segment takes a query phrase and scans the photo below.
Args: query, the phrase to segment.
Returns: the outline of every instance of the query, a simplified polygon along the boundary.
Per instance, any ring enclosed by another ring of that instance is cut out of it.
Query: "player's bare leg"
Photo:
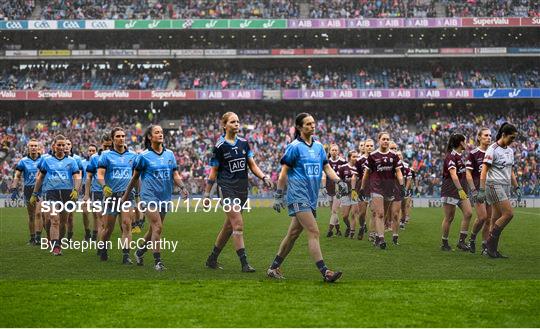
[[[122,240],[125,245],[129,246],[129,244],[132,240],[132,233],[131,229],[132,221],[134,214],[134,209],[130,209],[129,211],[121,213],[122,227]],[[128,248],[123,248],[122,253],[123,251],[123,258],[122,263],[125,265],[129,265],[133,264],[130,258],[130,251],[129,247]]]
[[[351,228],[350,219],[349,221],[349,216],[351,213],[351,207],[350,205],[348,206],[341,206],[341,215],[343,219],[343,220],[347,225],[348,223],[345,237],[348,237],[348,234],[350,234]]]
[[[359,227],[358,240],[362,240],[365,233],[366,221],[367,207],[367,203],[362,201],[360,201],[358,205],[358,215]]]
[[[513,210],[511,206],[510,200],[505,200],[496,203],[492,205],[492,211],[494,216],[494,220],[491,228],[489,237],[487,241],[487,253],[490,257],[495,258],[507,258],[499,253],[498,247],[500,236],[502,232],[508,223],[512,220],[513,216]]]
[[[469,247],[466,242],[470,222],[472,215],[472,208],[469,200],[467,198],[466,200],[462,200],[459,206],[461,210],[463,215],[463,219],[461,223],[460,230],[460,235],[457,247],[461,250],[465,251],[469,251]]]
[[[402,201],[393,201],[390,206],[390,210],[392,221],[391,226],[392,224],[392,241],[394,245],[398,245],[399,232],[400,226],[400,216],[402,204]]]
[[[217,261],[218,257],[228,241],[232,234],[233,230],[231,223],[227,215],[219,233],[216,239],[212,252],[208,257],[206,262],[206,266],[213,269],[222,269],[221,265]]]
[[[35,234],[36,230],[35,226],[36,212],[36,206],[29,203],[28,202],[27,208],[28,222],[28,226],[30,237],[28,244],[31,245],[36,245],[36,241]]]
[[[382,249],[386,249],[386,243],[384,238],[385,226],[385,200],[381,197],[373,197],[372,200],[372,205],[374,214],[375,230],[376,235],[375,240],[374,246],[378,246]]]
[[[454,205],[449,204],[445,203],[443,206],[444,214],[444,216],[442,224],[442,241],[441,250],[446,251],[450,251],[452,250],[449,244],[448,239],[450,228],[455,216],[456,206]]]

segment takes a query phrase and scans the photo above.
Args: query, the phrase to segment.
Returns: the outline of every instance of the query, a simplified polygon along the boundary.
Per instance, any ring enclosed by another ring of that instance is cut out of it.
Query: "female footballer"
[[[242,211],[248,199],[248,177],[249,169],[257,177],[263,181],[266,187],[272,188],[273,184],[268,176],[264,174],[254,161],[253,154],[246,139],[237,136],[240,129],[240,122],[238,116],[232,112],[227,112],[222,116],[221,121],[224,133],[217,141],[210,160],[211,169],[207,182],[204,197],[207,205],[212,187],[217,181],[217,188],[221,204],[226,215],[225,221],[216,239],[213,249],[206,262],[207,267],[213,269],[221,268],[217,261],[220,253],[232,235],[234,247],[239,258],[242,272],[255,272],[254,268],[248,263],[243,236],[244,228]]]
[[[315,119],[309,113],[300,113],[295,120],[295,138],[287,147],[284,155],[281,160],[282,168],[278,179],[277,190],[274,195],[274,208],[278,213],[283,208],[287,207],[291,222],[286,236],[282,241],[276,256],[270,267],[267,271],[267,275],[272,278],[280,279],[284,278],[280,269],[281,264],[292,249],[295,242],[303,230],[308,234],[308,249],[325,282],[334,282],[341,277],[342,272],[335,272],[327,268],[323,259],[319,239],[319,231],[316,221],[316,210],[318,196],[323,170],[327,177],[337,184],[338,191],[337,197],[348,194],[347,184],[341,180],[330,166],[322,144],[314,140],[313,135],[315,131]],[[287,185],[286,204],[284,197],[284,189]]]

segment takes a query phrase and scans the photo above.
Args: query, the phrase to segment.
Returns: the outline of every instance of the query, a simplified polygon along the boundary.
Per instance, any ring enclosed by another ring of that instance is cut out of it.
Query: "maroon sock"
[[[460,242],[464,242],[466,240],[467,236],[467,234],[465,233],[460,233],[460,237],[459,240]]]
[[[500,235],[502,230],[497,224],[493,224],[487,243],[488,250],[489,250],[493,252],[497,250],[499,237]]]

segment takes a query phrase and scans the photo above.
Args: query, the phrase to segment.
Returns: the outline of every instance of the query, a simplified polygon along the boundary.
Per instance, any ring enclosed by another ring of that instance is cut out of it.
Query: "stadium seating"
[[[24,69],[20,71],[11,69],[0,76],[0,89],[43,89],[71,90],[83,89],[83,84],[88,80],[91,89],[105,90],[146,89],[190,89],[211,90],[234,89],[355,89],[384,88],[425,88],[429,89],[444,88],[532,88],[540,86],[540,69],[536,67],[525,69],[494,70],[490,69],[475,69],[467,70],[452,68],[445,69],[442,74],[442,85],[428,70],[397,68],[359,68],[355,70],[340,68],[329,68],[319,71],[308,68],[304,70],[281,69],[247,70],[232,72],[219,72],[211,70],[183,70],[173,73],[163,69],[140,70],[136,74],[129,72],[124,73],[120,70],[92,70],[87,68],[83,70],[70,67],[66,69],[49,70],[42,68]],[[169,86],[170,80],[175,82]]]

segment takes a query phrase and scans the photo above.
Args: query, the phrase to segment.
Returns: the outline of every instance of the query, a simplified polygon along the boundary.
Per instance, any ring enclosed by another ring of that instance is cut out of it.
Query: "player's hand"
[[[83,198],[83,202],[84,200],[85,202],[89,200],[90,198],[90,196],[89,195],[85,193]]]
[[[183,199],[187,199],[189,195],[189,191],[188,190],[185,186],[181,186],[180,188],[180,192],[181,196]]]
[[[476,197],[476,201],[479,203],[484,203],[486,199],[486,196],[485,189],[480,188]]]
[[[106,198],[111,197],[113,193],[112,189],[108,185],[104,185],[103,188],[103,196]]]
[[[29,204],[33,206],[37,203],[38,199],[37,193],[34,192],[30,198],[29,203]]]
[[[478,192],[475,188],[475,190],[471,190],[470,195],[469,193],[469,197],[471,201],[472,204],[473,202],[473,204],[478,202],[477,198],[478,194]]]
[[[321,198],[326,199],[328,198],[328,193],[326,187],[322,187],[324,188],[321,188]]]
[[[211,204],[210,193],[206,192],[203,195],[203,201],[202,199],[203,205],[203,207],[208,208],[212,207],[211,206]]]
[[[458,192],[459,198],[462,200],[466,200],[468,198],[467,194],[463,189],[459,189]]]
[[[78,199],[79,195],[78,190],[74,188],[70,194],[70,198],[72,201],[76,201]]]
[[[280,213],[282,208],[285,209],[285,204],[283,190],[277,190],[274,194],[274,196],[273,209],[279,213]]]
[[[518,186],[514,188],[514,193],[518,202],[520,202],[522,198],[522,192],[520,187]]]
[[[351,200],[355,202],[357,202],[359,198],[359,196],[355,189],[352,189],[351,192]]]
[[[341,198],[346,195],[348,194],[348,186],[346,182],[342,180],[339,180],[337,184],[337,191],[336,196],[337,198]]]
[[[266,176],[264,176],[262,180],[263,180],[264,185],[268,188],[273,189],[274,187],[274,185],[270,178],[269,178]]]
[[[400,195],[403,199],[407,194],[407,191],[404,185],[400,185]]]
[[[11,200],[15,201],[18,197],[18,190],[17,188],[13,188],[10,190],[11,194]]]
[[[412,197],[413,195],[413,189],[408,189],[406,195],[406,197]]]

